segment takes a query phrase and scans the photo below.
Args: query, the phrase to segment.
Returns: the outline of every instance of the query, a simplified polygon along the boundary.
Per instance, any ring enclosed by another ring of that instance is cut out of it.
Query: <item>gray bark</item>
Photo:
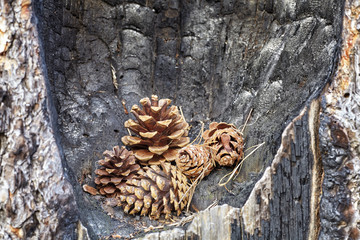
[[[1,27],[0,38],[0,151],[0,239],[37,239],[76,238],[75,230],[79,219],[74,196],[73,187],[67,179],[62,163],[63,156],[59,150],[50,119],[50,106],[48,90],[46,83],[46,70],[42,63],[40,54],[39,38],[35,26],[32,22],[32,8],[25,0],[21,7],[18,2],[0,1],[0,23]]]
[[[359,235],[357,209],[359,198],[357,177],[359,153],[358,109],[359,63],[358,50],[351,38],[357,35],[355,14],[359,1],[319,1],[251,0],[241,1],[167,1],[63,0],[34,1],[29,5],[11,1],[1,1],[0,31],[0,164],[0,233],[7,238],[56,238],[71,239],[80,238],[125,237],[201,239],[332,239],[347,237],[355,240]],[[241,127],[252,108],[252,118],[245,132],[247,148],[265,141],[263,146],[245,162],[238,177],[227,185],[228,191],[216,183],[232,169],[217,169],[199,184],[192,203],[196,209],[204,210],[217,199],[220,206],[201,212],[188,225],[144,236],[143,227],[160,224],[145,217],[133,217],[124,214],[120,208],[111,206],[103,198],[83,192],[81,186],[86,183],[92,185],[97,162],[104,151],[120,144],[120,138],[127,133],[122,123],[130,117],[123,112],[122,100],[129,108],[143,97],[152,95],[173,99],[173,103],[182,107],[185,117],[192,127],[190,137],[195,138],[203,121],[206,127],[211,121],[227,121]]]

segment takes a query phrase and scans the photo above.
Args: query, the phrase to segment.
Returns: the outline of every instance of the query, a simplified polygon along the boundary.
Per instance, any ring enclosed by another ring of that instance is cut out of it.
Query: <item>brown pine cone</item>
[[[214,165],[210,156],[209,147],[204,146],[200,145],[189,145],[179,150],[179,158],[176,159],[176,165],[182,172],[186,176],[191,179],[195,179],[204,171],[203,177],[204,177],[210,174],[214,167]]]
[[[126,136],[122,137],[122,141],[125,145],[130,146],[137,159],[139,159],[141,164],[158,164],[162,161],[173,161],[177,158],[178,150],[189,143],[188,132],[188,124],[180,114],[178,108],[175,106],[168,107],[172,101],[169,99],[158,99],[157,95],[152,95],[151,100],[148,98],[141,99],[140,102],[143,107],[142,109],[136,105],[133,106],[131,111],[137,120],[131,119],[125,122],[125,127],[129,129],[138,136]]]
[[[219,165],[224,166],[232,166],[235,162],[239,162],[243,155],[243,139],[242,135],[238,129],[232,124],[212,122],[209,126],[209,130],[207,130],[203,133],[203,137],[206,145],[210,146],[210,152],[212,157]]]
[[[135,175],[130,179],[125,182],[120,184],[121,193],[117,195],[122,203],[125,212],[131,214],[139,213],[142,215],[148,215],[154,219],[158,219],[162,213],[167,220],[171,216],[171,211],[176,211],[178,216],[186,205],[189,197],[184,195],[189,188],[189,185],[185,176],[174,166],[169,163],[161,162],[160,165],[145,166],[138,171],[137,175]],[[180,203],[180,201],[183,196],[184,197]]]
[[[121,182],[125,182],[126,180],[130,178],[140,170],[140,166],[137,162],[135,157],[131,151],[126,150],[123,145],[120,149],[119,146],[115,146],[112,151],[106,151],[102,154],[106,157],[103,159],[97,162],[102,166],[94,172],[99,176],[95,178],[95,182],[99,190],[99,193],[108,197],[112,197],[116,196],[116,193],[120,193],[119,187]]]

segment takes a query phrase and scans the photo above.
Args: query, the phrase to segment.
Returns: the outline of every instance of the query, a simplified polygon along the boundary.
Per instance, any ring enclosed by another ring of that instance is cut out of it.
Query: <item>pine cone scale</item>
[[[135,196],[139,199],[144,199],[144,190],[143,192],[140,188],[136,188],[135,191]]]
[[[134,156],[135,154],[135,157],[141,161],[147,161],[152,159],[154,155],[155,154],[150,152],[150,151],[143,149],[141,150],[136,150]]]
[[[155,114],[153,115],[158,116],[159,113],[161,109],[161,107],[151,106],[150,109],[152,114]]]
[[[112,186],[108,186],[104,188],[104,192],[108,194],[111,194],[115,192],[116,188]]]
[[[170,143],[170,147],[174,146],[175,147],[180,147],[180,148],[184,147],[189,144],[190,140],[188,137],[181,137],[181,138],[174,140]]]
[[[154,132],[139,132],[139,134],[141,137],[150,139],[155,137],[158,133],[157,131],[152,131]]]
[[[166,146],[150,146],[148,147],[149,151],[155,154],[160,155],[161,155],[169,149],[169,145],[164,145]]]
[[[177,150],[171,149],[167,151],[163,154],[163,156],[167,161],[171,161],[176,160],[178,152],[176,151]]]
[[[141,122],[145,125],[147,129],[152,129],[155,124],[156,124],[156,119],[155,121],[154,117],[147,115],[139,115],[139,118]]]
[[[141,179],[141,184],[140,184],[142,188],[146,191],[149,191],[150,189],[150,182],[149,181],[145,179]]]
[[[169,121],[167,120],[163,121],[166,123],[158,123],[161,121],[158,121],[155,125],[153,129],[156,131],[161,132],[165,132],[166,130],[169,126],[170,125],[166,122],[164,121]]]
[[[108,174],[105,170],[101,169],[98,169],[94,172],[98,175],[105,176]]]
[[[113,177],[112,177],[110,181],[116,185],[118,185],[120,182],[121,184],[121,182],[123,178]]]

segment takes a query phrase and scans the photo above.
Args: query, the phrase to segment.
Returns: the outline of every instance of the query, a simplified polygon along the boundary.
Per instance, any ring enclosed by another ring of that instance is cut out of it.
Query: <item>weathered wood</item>
[[[360,1],[346,1],[343,26],[343,40],[341,58],[337,72],[331,85],[326,91],[323,98],[320,120],[319,144],[324,173],[323,177],[322,192],[320,210],[320,220],[321,230],[319,239],[360,239],[360,231],[358,223],[360,222],[359,209],[360,198],[359,191],[360,187],[359,174],[360,133],[359,128],[360,119],[359,110],[360,105],[358,100],[359,96],[360,71],[359,30],[354,24],[358,22],[358,17],[360,13]]]
[[[359,59],[357,19],[360,4],[358,0],[342,2],[333,0],[317,1],[265,1],[164,1],[66,0],[22,1],[2,1],[0,6],[0,236],[6,238],[62,238],[66,239],[140,236],[147,239],[316,239],[359,238],[357,207],[359,203],[359,121],[358,117]],[[144,226],[159,224],[144,217],[130,217],[100,197],[87,195],[80,186],[85,183],[91,184],[95,164],[103,151],[117,145],[121,136],[126,133],[122,123],[129,117],[123,112],[122,103],[124,99],[128,108],[142,97],[153,93],[174,99],[177,105],[182,105],[184,114],[193,127],[191,134],[196,136],[201,121],[228,121],[240,126],[251,109],[255,110],[245,133],[247,147],[265,141],[265,145],[245,163],[240,175],[228,185],[229,192],[216,184],[229,169],[218,170],[202,181],[194,197],[194,205],[202,211],[217,198],[221,205],[198,213],[192,222],[184,226],[147,235],[141,232]],[[342,58],[337,66],[340,49]]]

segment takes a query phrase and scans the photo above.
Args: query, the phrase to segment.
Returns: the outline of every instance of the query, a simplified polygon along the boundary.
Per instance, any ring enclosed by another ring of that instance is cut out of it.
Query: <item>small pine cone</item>
[[[234,125],[221,122],[222,123],[212,122],[209,126],[209,130],[207,130],[203,133],[203,137],[206,145],[210,146],[210,152],[212,157],[219,165],[224,166],[232,166],[235,162],[239,162],[243,155],[243,138],[241,134]]]
[[[121,202],[126,213],[133,214],[139,213],[142,215],[148,215],[157,220],[161,214],[164,214],[166,219],[170,217],[172,211],[176,211],[178,216],[186,205],[189,199],[188,194],[184,196],[189,187],[186,177],[174,166],[169,163],[161,162],[160,165],[145,166],[137,172],[138,173],[124,183],[120,184],[121,193],[117,195]]]
[[[179,157],[176,161],[176,165],[182,172],[186,176],[191,179],[195,179],[204,171],[203,177],[204,177],[210,174],[214,167],[212,160],[210,157],[210,153],[207,147],[199,145],[189,145],[179,150]]]
[[[137,120],[127,120],[124,125],[138,136],[126,136],[122,137],[122,141],[125,145],[130,146],[137,159],[139,159],[141,164],[158,164],[162,161],[173,161],[177,158],[178,150],[189,143],[188,132],[189,125],[179,113],[179,109],[175,106],[167,107],[171,104],[171,99],[158,99],[157,95],[152,95],[151,100],[148,98],[144,98],[140,100],[143,109],[136,105],[133,106],[131,111]]]
[[[119,146],[115,146],[112,151],[106,151],[102,154],[106,157],[103,159],[97,162],[102,166],[94,172],[99,176],[95,178],[95,182],[99,190],[99,193],[108,197],[112,197],[116,196],[116,193],[120,193],[119,186],[120,188],[120,184],[130,178],[140,170],[140,166],[137,162],[135,157],[131,151],[126,150],[123,145],[120,149]]]

